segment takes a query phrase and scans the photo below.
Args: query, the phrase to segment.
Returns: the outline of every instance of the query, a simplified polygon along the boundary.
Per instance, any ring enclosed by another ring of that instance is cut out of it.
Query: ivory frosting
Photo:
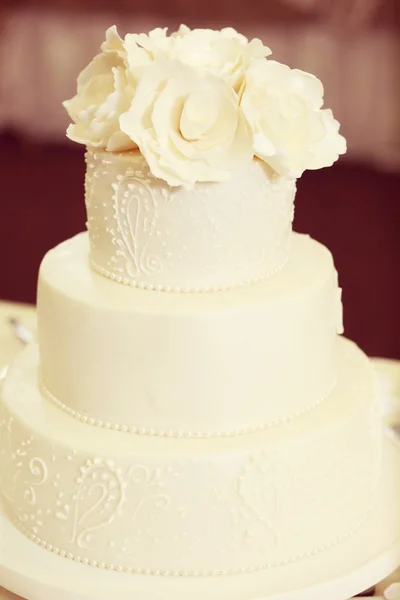
[[[3,387],[0,426],[1,492],[6,512],[19,529],[44,548],[64,557],[97,567],[132,573],[172,576],[213,576],[275,568],[288,562],[299,561],[341,542],[361,525],[374,503],[380,469],[381,423],[378,417],[374,374],[368,360],[356,346],[344,339],[339,342],[338,384],[328,399],[313,411],[290,423],[262,432],[228,438],[201,440],[128,436],[122,433],[89,427],[72,419],[41,397],[37,382],[38,360],[36,348],[30,348],[17,359]]]
[[[336,380],[336,334],[342,332],[342,308],[336,273],[330,251],[307,236],[294,234],[288,264],[280,273],[261,283],[223,292],[168,294],[122,286],[91,271],[87,259],[89,243],[86,234],[82,234],[50,251],[43,261],[39,277],[38,300],[41,386],[46,395],[74,417],[98,426],[151,435],[194,436],[231,435],[269,427],[294,418],[321,402],[331,390]]]

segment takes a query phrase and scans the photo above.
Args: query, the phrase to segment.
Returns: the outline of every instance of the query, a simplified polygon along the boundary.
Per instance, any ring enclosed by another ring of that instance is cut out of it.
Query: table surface
[[[29,330],[36,334],[36,311],[34,306],[23,304],[0,302],[0,368],[9,362],[12,358],[22,347],[22,343],[16,339],[14,331],[8,322],[8,318],[16,318]],[[373,362],[377,370],[387,419],[392,424],[400,424],[400,361],[394,361],[376,357]],[[390,577],[377,585],[375,599],[400,600],[400,569]],[[19,600],[19,598],[0,587],[0,600]]]

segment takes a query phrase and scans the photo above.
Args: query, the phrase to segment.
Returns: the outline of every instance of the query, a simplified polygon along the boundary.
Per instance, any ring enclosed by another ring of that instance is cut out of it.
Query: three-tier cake
[[[323,88],[317,78],[269,59],[270,50],[258,40],[250,41],[233,30],[190,30],[183,26],[169,37],[165,30],[120,38],[115,28],[108,30],[101,52],[79,76],[77,95],[65,104],[73,122],[68,137],[87,146],[86,205],[89,230],[52,249],[42,261],[38,290],[39,342],[16,358],[3,385],[0,417],[1,496],[8,517],[29,539],[61,557],[102,569],[155,576],[212,577],[274,569],[326,551],[357,532],[374,505],[380,471],[382,430],[378,417],[375,381],[368,359],[353,343],[343,338],[341,294],[331,252],[308,236],[291,232],[296,181],[303,171],[331,165],[346,148],[331,111],[323,108]]]

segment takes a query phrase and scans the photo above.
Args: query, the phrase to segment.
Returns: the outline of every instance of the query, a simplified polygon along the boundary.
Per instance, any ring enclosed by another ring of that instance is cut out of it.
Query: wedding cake
[[[374,376],[368,360],[358,347],[343,337],[341,291],[330,251],[308,236],[291,232],[297,178],[306,170],[331,166],[346,147],[331,111],[323,108],[323,88],[317,77],[275,62],[261,40],[250,41],[233,30],[191,30],[183,26],[170,36],[162,29],[121,39],[114,26],[108,30],[101,51],[79,76],[77,95],[64,104],[72,120],[67,136],[87,146],[85,192],[88,230],[50,250],[41,264],[38,288],[38,345],[29,346],[14,362],[3,385],[0,418],[1,497],[8,518],[35,543],[65,559],[102,569],[158,577],[211,577],[267,570],[304,560],[338,545],[360,528],[374,505],[380,471],[382,435]]]

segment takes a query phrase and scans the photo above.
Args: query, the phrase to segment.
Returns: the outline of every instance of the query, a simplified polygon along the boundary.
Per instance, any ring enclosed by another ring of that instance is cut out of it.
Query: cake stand
[[[32,543],[11,525],[0,510],[0,585],[24,598],[31,600],[121,600],[319,600],[347,600],[352,596],[372,586],[395,570],[400,565],[400,440],[389,430],[384,441],[384,464],[377,502],[368,519],[357,533],[331,549],[301,562],[258,573],[217,578],[172,578],[137,576],[99,570],[75,563],[54,555]]]

